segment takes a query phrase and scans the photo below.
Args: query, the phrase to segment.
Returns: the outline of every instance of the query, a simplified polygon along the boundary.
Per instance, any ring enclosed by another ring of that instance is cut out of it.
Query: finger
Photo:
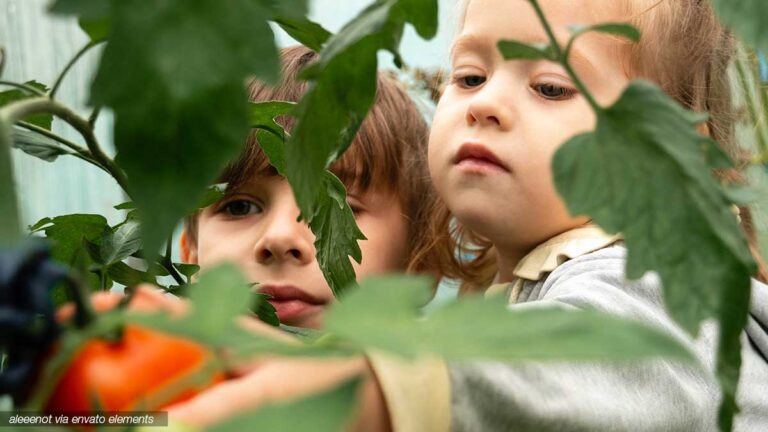
[[[189,304],[186,300],[173,296],[167,294],[153,285],[147,284],[137,285],[129,306],[129,310],[141,312],[165,312],[177,317],[185,314],[189,308]]]
[[[103,312],[114,309],[125,295],[119,293],[103,291],[99,291],[91,295],[90,299],[93,309],[97,312]],[[75,310],[75,304],[71,302],[68,302],[56,310],[55,315],[58,322],[65,322],[74,316]]]

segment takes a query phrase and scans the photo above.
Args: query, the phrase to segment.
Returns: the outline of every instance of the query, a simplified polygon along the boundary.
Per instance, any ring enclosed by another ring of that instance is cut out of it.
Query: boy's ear
[[[188,235],[187,230],[183,230],[181,234],[179,241],[179,248],[181,260],[185,263],[190,264],[197,264],[198,260],[197,254],[196,245],[191,242]]]

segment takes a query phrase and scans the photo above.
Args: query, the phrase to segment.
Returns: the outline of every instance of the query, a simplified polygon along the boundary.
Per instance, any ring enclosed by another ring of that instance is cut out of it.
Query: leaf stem
[[[79,132],[85,140],[88,148],[93,159],[105,168],[130,197],[130,192],[126,175],[102,150],[88,122],[67,107],[47,98],[34,98],[22,100],[0,108],[0,123],[5,122],[7,126],[13,124],[29,115],[43,112],[55,115],[69,124]],[[9,135],[8,144],[12,142],[12,136]]]
[[[15,181],[13,171],[13,164],[11,154],[13,139],[12,122],[5,122],[0,109],[0,242],[12,242],[18,240],[21,236],[21,221],[15,187]]]
[[[0,80],[0,85],[8,86],[13,87],[26,91],[26,92],[36,96],[46,96],[45,92],[31,86],[22,83],[18,83],[4,80]]]
[[[578,90],[585,98],[595,112],[599,113],[602,109],[575,72],[569,62],[568,58],[572,44],[575,38],[570,39],[564,52],[560,46],[549,23],[546,18],[537,0],[529,0],[535,11],[550,41],[550,46],[558,61],[564,68]]]
[[[82,328],[93,322],[96,318],[96,314],[91,303],[89,293],[81,277],[71,272],[66,275],[66,283],[69,288],[70,293],[75,305],[75,312],[74,321],[77,328]]]
[[[105,42],[107,39],[101,39],[103,40],[91,41],[78,51],[74,56],[67,64],[58,77],[54,84],[50,93],[50,98],[54,99],[56,94],[66,75],[69,71],[74,65],[87,51],[101,43]]]
[[[172,251],[173,235],[170,235],[166,243],[166,247],[165,254],[162,260],[162,265],[167,269],[169,273],[180,286],[186,285],[187,284],[175,268],[172,261]]]
[[[88,123],[92,129],[96,128],[95,127],[96,122],[100,114],[102,107],[100,106],[96,106],[91,113],[88,119]]]
[[[75,152],[74,156],[78,157],[83,160],[94,165],[108,173],[110,173],[107,169],[93,158],[90,152],[86,149],[46,129],[24,121],[18,121],[16,125],[49,138],[62,144]]]

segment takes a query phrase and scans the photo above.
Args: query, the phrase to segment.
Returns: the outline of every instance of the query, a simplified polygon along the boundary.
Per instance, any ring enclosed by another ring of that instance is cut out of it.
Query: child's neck
[[[497,246],[497,259],[499,271],[499,276],[498,283],[504,283],[513,282],[515,279],[514,272],[520,262],[530,251],[530,249],[526,250],[501,248]]]

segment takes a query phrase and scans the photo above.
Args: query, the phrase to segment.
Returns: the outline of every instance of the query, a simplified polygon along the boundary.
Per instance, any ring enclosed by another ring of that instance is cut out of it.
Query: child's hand
[[[349,430],[370,431],[390,431],[389,420],[383,396],[366,358],[361,356],[350,358],[324,359],[300,357],[265,357],[261,356],[233,371],[238,377],[219,384],[188,401],[169,407],[169,419],[194,426],[206,426],[239,414],[253,411],[265,404],[284,402],[327,390],[347,380],[357,376],[363,377],[363,385],[358,396],[359,411]],[[238,323],[248,331],[289,343],[300,343],[297,338],[251,317],[240,317]]]
[[[160,290],[152,285],[146,284],[136,286],[136,290],[128,306],[129,310],[144,312],[156,312],[163,311],[175,316],[182,315],[188,308],[188,301],[176,297],[168,296]],[[125,296],[119,293],[100,291],[92,295],[90,299],[93,307],[96,312],[104,312],[115,308],[118,304]],[[56,317],[59,322],[63,322],[69,319],[74,315],[75,309],[75,305],[70,302],[60,307],[56,312]]]

